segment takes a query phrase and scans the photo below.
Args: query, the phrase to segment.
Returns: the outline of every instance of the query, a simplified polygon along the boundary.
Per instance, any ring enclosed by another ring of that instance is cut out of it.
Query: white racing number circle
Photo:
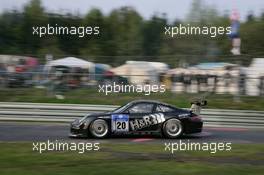
[[[99,119],[94,121],[93,121],[90,127],[90,132],[93,136],[98,138],[102,138],[106,136],[108,132],[108,125],[105,120]]]
[[[182,126],[180,121],[176,119],[172,119],[168,120],[167,122],[165,122],[164,126],[164,130],[169,137],[174,137],[174,138],[179,136],[180,134],[181,136],[182,130]]]

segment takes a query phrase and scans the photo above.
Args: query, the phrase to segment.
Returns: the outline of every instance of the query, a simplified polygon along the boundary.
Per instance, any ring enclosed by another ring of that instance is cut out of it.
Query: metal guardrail
[[[88,113],[98,112],[102,112],[111,111],[119,106],[105,105],[95,105],[73,104],[61,104],[39,103],[28,103],[6,102],[0,102],[0,121],[21,121],[54,122],[70,122],[77,118],[81,117]],[[203,109],[201,115],[203,118],[205,126],[220,127],[228,127],[251,128],[255,128],[264,129],[264,111],[240,110],[213,109]]]

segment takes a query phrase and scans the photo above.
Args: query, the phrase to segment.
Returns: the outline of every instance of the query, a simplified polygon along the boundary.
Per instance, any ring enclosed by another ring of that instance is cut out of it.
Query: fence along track
[[[0,121],[20,121],[43,122],[70,122],[77,118],[79,118],[89,113],[111,111],[119,106],[105,105],[101,105],[67,104],[61,104],[39,103],[30,103],[8,102],[0,102]],[[219,127],[229,127],[250,128],[254,128],[259,129],[264,128],[264,111],[242,110],[211,109],[203,109],[201,115],[204,121],[204,126]]]

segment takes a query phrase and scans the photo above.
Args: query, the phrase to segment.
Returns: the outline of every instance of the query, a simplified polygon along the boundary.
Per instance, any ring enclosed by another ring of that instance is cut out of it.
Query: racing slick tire
[[[95,120],[90,124],[89,129],[89,133],[95,138],[104,138],[108,136],[109,132],[109,127],[106,121],[101,119],[97,119]]]
[[[172,139],[180,137],[183,133],[183,128],[182,124],[180,120],[176,119],[173,118],[168,120],[164,123],[162,128],[163,134],[166,138],[170,138]]]

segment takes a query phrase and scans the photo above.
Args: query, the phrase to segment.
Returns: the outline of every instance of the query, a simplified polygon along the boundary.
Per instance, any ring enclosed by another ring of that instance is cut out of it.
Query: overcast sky
[[[93,7],[96,7],[102,10],[104,14],[108,14],[112,9],[121,7],[122,6],[133,6],[143,17],[148,18],[155,13],[166,13],[170,20],[179,19],[183,19],[189,11],[192,0],[42,0],[42,4],[43,4],[47,11],[54,12],[58,12],[65,11],[74,13],[79,12],[80,14],[84,14]],[[264,0],[204,0],[205,4],[212,5],[218,9],[221,14],[226,10],[238,9],[239,12],[242,19],[246,19],[245,18],[249,11],[253,11],[257,15],[261,14],[264,9]],[[21,9],[30,0],[0,0],[0,12],[11,9]]]

